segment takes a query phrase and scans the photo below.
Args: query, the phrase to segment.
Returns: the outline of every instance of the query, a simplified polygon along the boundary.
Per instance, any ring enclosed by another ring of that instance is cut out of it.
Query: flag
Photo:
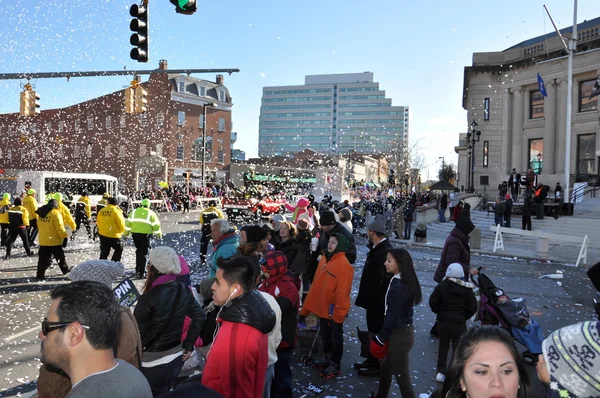
[[[547,94],[544,82],[542,78],[538,72],[537,77],[539,90],[544,97],[547,97]]]
[[[593,88],[592,92],[590,96],[590,99],[596,96],[599,96],[600,94],[600,78],[598,78]]]

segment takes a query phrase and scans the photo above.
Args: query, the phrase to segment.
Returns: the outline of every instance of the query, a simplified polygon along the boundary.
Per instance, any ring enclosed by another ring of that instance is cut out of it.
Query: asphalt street
[[[48,271],[46,282],[36,282],[34,278],[38,256],[27,258],[22,248],[16,247],[10,260],[0,259],[0,373],[4,375],[0,380],[0,397],[19,396],[34,390],[40,361],[40,341],[37,336],[41,321],[46,314],[49,303],[48,295],[52,288],[67,281],[57,268]],[[472,261],[472,266],[480,266],[496,285],[501,286],[512,298],[521,297],[527,299],[530,314],[540,323],[545,335],[560,327],[593,318],[593,288],[585,273],[585,269],[547,262],[514,260],[484,255],[474,255]],[[435,319],[427,304],[429,295],[434,288],[433,273],[439,260],[440,250],[410,248],[424,294],[424,302],[415,308],[415,345],[410,354],[413,385],[417,394],[429,394],[437,387],[435,381],[438,342],[429,336],[429,330]],[[293,363],[294,386],[298,397],[302,395],[301,390],[311,383],[325,390],[320,396],[367,396],[377,389],[377,378],[358,376],[351,364],[360,360],[356,328],[366,329],[365,315],[362,309],[353,306],[344,328],[345,334],[345,348],[342,377],[323,381],[316,370],[303,366],[300,362],[301,350],[297,350]],[[162,242],[154,243],[170,245],[190,262],[194,284],[206,276],[207,270],[201,268],[199,262],[200,229],[197,221],[198,213],[188,214],[159,214],[165,235]],[[99,256],[98,243],[89,242],[81,235],[67,249],[67,258],[70,266]],[[367,252],[366,239],[357,237],[358,257],[355,268],[352,302],[357,295],[359,282]],[[135,256],[133,244],[128,240],[123,259],[129,275],[134,274]],[[563,272],[562,280],[538,279],[541,275],[557,273]],[[536,396],[544,396],[543,386],[536,382]],[[394,384],[389,396],[399,396],[399,389]],[[535,369],[531,366],[531,377],[536,380]],[[135,281],[140,290],[143,281]],[[525,348],[516,343],[520,350]]]

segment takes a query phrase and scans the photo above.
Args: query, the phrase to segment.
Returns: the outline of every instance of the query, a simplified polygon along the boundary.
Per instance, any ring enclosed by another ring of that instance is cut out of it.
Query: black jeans
[[[111,260],[117,262],[121,260],[123,249],[123,244],[121,238],[111,238],[100,235],[100,259],[107,259],[111,249],[115,250],[114,251]]]
[[[384,308],[385,307],[381,306],[381,310],[369,309],[366,312],[367,330],[371,333],[376,334],[380,332],[383,326],[385,319]],[[380,364],[377,358],[370,356],[365,359],[373,366],[371,367],[378,369],[380,368]]]
[[[8,240],[9,234],[9,225],[11,224],[6,224],[2,223],[4,224],[0,224],[0,244],[1,246],[5,246]]]
[[[30,245],[34,245],[38,234],[37,219],[30,219],[29,221],[30,225],[28,229],[29,235],[29,237],[28,235]]]
[[[292,398],[292,371],[290,365],[292,354],[292,349],[277,350],[278,361],[274,365],[274,372],[275,370],[274,378],[271,385],[271,396],[274,398]]]
[[[532,227],[531,216],[529,215],[525,215],[523,216],[522,217],[522,229],[531,231]]]
[[[28,237],[27,231],[25,227],[21,228],[15,227],[10,228],[10,233],[8,239],[6,243],[6,255],[9,256],[11,255],[12,247],[17,238],[20,237],[23,243],[24,248],[28,256],[32,254],[31,253]]]
[[[536,203],[536,219],[543,219],[544,217],[544,204],[540,202],[541,203]]]
[[[409,370],[409,354],[414,344],[414,328],[411,326],[394,331],[389,338],[388,357],[381,365],[380,372],[379,388],[376,397],[381,398],[387,397],[391,386],[392,376],[395,376],[400,389],[402,398],[415,398],[415,393],[411,381]]]
[[[155,397],[160,394],[168,392],[172,387],[174,381],[177,376],[180,373],[183,366],[183,361],[181,355],[171,362],[153,367],[140,367],[142,374],[147,378],[153,395]]]
[[[511,227],[511,217],[505,215],[504,218],[504,227],[509,228]]]
[[[332,320],[321,318],[320,321],[320,330],[323,346],[323,350],[326,355],[331,355],[331,361],[339,365],[341,361],[343,353],[343,323],[336,323]]]
[[[437,371],[445,375],[447,370],[447,358],[449,349],[451,343],[452,347],[453,355],[460,339],[466,330],[465,324],[461,324],[442,322],[438,323],[439,343],[437,366]]]
[[[405,221],[404,224],[404,231],[403,229],[404,239],[409,241],[411,233],[411,229],[412,221],[409,222]]]
[[[206,261],[206,257],[208,249],[209,241],[210,243],[211,237],[210,232],[207,233],[203,232],[201,238],[201,245],[200,249],[201,257],[201,261],[204,262]]]
[[[89,219],[85,213],[77,213],[76,216],[75,220],[76,224],[76,231],[73,232],[78,232],[80,228],[82,223],[84,224],[87,232],[90,239],[92,238],[92,233]]]
[[[136,248],[136,273],[140,274],[143,276],[145,272],[147,261],[147,257],[149,252],[150,246],[150,235],[139,233],[132,233],[132,237]]]
[[[59,246],[40,246],[38,254],[38,258],[37,271],[36,278],[41,279],[45,278],[45,272],[50,265],[53,257],[56,258],[59,263],[59,266],[63,274],[69,273],[69,268],[67,264],[63,248],[60,244]]]

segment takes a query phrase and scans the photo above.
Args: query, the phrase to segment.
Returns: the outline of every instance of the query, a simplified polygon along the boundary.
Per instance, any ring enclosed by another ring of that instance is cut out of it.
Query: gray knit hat
[[[384,216],[380,214],[377,214],[374,218],[367,226],[367,230],[377,232],[383,234],[385,234],[386,230],[386,220]]]
[[[108,260],[88,260],[74,267],[70,272],[68,276],[70,280],[74,282],[79,281],[89,281],[98,282],[107,285],[111,290],[113,284],[116,279],[124,275],[125,268],[122,263]]]

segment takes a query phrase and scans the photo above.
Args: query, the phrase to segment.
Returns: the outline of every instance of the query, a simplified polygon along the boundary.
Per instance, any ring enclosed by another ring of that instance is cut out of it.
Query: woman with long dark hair
[[[422,301],[421,287],[414,268],[411,256],[405,249],[395,248],[388,253],[385,265],[387,272],[393,274],[386,296],[385,322],[383,327],[379,333],[373,337],[371,344],[372,355],[381,359],[379,388],[376,397],[383,398],[388,396],[393,374],[395,376],[403,398],[412,398],[416,396],[411,383],[409,368],[409,354],[414,344],[413,307]]]
[[[527,398],[531,396],[530,380],[525,365],[514,344],[512,337],[505,331],[495,326],[483,326],[469,329],[463,336],[458,345],[443,388],[441,397],[454,398],[476,398],[494,396],[502,396],[506,398]]]

